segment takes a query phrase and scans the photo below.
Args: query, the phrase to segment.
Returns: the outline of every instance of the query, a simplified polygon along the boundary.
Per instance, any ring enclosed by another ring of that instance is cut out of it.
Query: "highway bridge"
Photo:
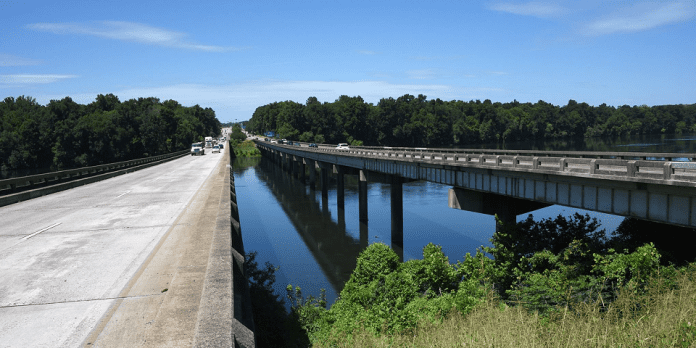
[[[242,270],[244,259],[228,153],[184,157],[142,166],[139,170],[115,168],[119,173],[99,174],[105,167],[77,170],[88,173],[89,184],[64,182],[77,172],[55,174],[23,182],[42,181],[44,186],[19,193],[12,193],[20,186],[34,185],[19,183],[7,196],[30,195],[0,209],[0,347],[93,347],[254,346],[253,326],[248,299],[243,290],[247,283]],[[41,190],[52,191],[55,185],[70,185],[69,189],[43,196]],[[107,175],[112,177],[98,181],[94,175]]]
[[[359,175],[359,220],[368,221],[367,192],[367,181],[374,180],[391,184],[392,245],[403,245],[403,209],[402,184],[410,180],[424,180],[451,186],[447,199],[450,207],[498,216],[503,224],[515,223],[516,216],[553,204],[689,227],[696,227],[696,154],[671,153],[600,152],[440,149],[374,147],[355,147],[340,149],[325,146],[316,148],[275,144],[263,141],[255,141],[263,155],[304,180],[308,170],[310,185],[317,180],[314,168],[318,168],[323,193],[327,190],[329,173],[336,174],[338,206],[343,206],[343,174]]]

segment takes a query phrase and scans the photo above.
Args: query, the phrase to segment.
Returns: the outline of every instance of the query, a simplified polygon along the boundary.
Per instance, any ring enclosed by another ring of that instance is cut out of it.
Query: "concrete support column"
[[[330,164],[322,162],[319,162],[319,165],[321,173],[320,177],[321,185],[322,195],[328,195],[329,177],[329,168]]]
[[[359,186],[358,190],[359,196],[359,221],[366,224],[368,220],[368,201],[367,196],[368,192],[367,187],[367,179],[365,170],[360,170],[359,175]]]
[[[359,241],[361,248],[366,248],[368,245],[368,227],[367,222],[361,222],[359,223],[360,233]]]
[[[292,164],[291,169],[292,173],[292,177],[297,178],[299,178],[299,159],[297,156],[291,155],[291,162]]]
[[[344,207],[344,199],[345,195],[344,190],[344,168],[341,166],[336,165],[335,168],[336,168],[337,182],[337,205],[339,209],[343,209]]]
[[[300,180],[304,185],[306,181],[306,176],[305,159],[303,158],[299,158],[298,164],[299,166],[299,170]]]
[[[397,252],[397,248],[401,248],[401,258],[403,258],[403,181],[401,177],[393,174],[390,181],[391,197],[391,240],[392,248]]]
[[[313,190],[315,189],[316,179],[316,163],[315,161],[310,159],[306,159],[308,167],[309,167],[309,181],[310,189]]]

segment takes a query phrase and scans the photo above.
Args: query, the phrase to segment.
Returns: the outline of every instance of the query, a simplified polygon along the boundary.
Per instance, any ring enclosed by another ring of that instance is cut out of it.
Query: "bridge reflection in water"
[[[334,221],[329,210],[328,196],[323,194],[321,203],[311,194],[307,195],[307,186],[268,161],[262,160],[256,168],[257,177],[267,186],[278,202],[295,229],[315,259],[336,293],[340,292],[355,267],[358,254],[368,245],[368,229],[366,224],[361,223],[358,240],[346,230],[345,209],[338,208],[338,221]]]

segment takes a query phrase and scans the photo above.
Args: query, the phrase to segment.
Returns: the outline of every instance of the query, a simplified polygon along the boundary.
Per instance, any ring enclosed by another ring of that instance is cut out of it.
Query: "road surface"
[[[153,307],[160,311],[168,291],[175,286],[175,276],[181,278],[182,260],[170,265],[172,257],[180,254],[195,255],[194,248],[186,246],[197,241],[190,236],[181,234],[197,222],[193,217],[181,218],[201,205],[207,196],[205,183],[219,172],[224,153],[188,156],[156,166],[77,188],[0,208],[0,347],[73,347],[92,343],[102,332],[111,333],[119,331],[114,318],[123,317],[121,303],[134,303],[144,309],[138,299],[161,303]],[[185,242],[186,247],[172,245],[161,247],[167,238]],[[150,265],[147,284],[137,281]],[[131,337],[133,345],[143,345],[144,337]],[[191,333],[187,333],[179,342],[191,342]],[[100,346],[120,345],[112,339]],[[170,257],[154,257],[161,250]],[[158,313],[149,313],[153,324]],[[201,276],[191,277],[191,283]]]

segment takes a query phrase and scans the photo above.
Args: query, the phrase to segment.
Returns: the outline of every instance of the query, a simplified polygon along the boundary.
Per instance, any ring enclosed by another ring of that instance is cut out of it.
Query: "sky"
[[[311,95],[323,102],[335,102],[341,95],[360,96],[367,102],[376,104],[383,98],[424,94],[428,99],[539,102],[565,106],[570,99],[596,106],[696,104],[696,0],[658,1],[563,1],[410,1],[291,1],[230,0],[200,4],[194,1],[0,1],[0,98],[30,96],[42,104],[68,96],[82,105],[94,101],[98,94],[115,94],[121,101],[141,97],[157,97],[162,101],[173,99],[186,106],[212,107],[221,123],[248,120],[257,107],[278,101],[292,100],[303,104]]]

